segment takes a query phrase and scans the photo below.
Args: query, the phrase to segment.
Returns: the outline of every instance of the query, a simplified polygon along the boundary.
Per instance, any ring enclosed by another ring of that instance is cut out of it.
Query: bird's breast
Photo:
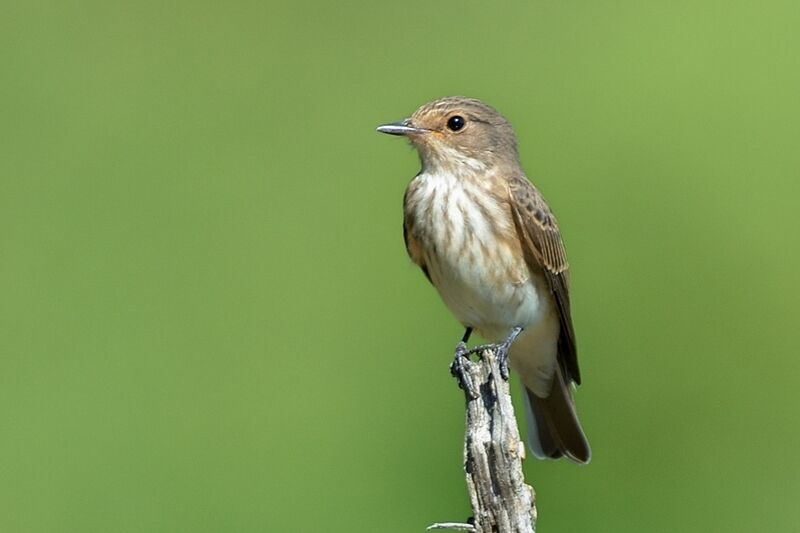
[[[406,194],[405,208],[406,230],[417,247],[418,260],[426,266],[430,277],[445,303],[462,324],[478,328],[486,338],[503,338],[514,325],[526,327],[537,321],[542,312],[538,290],[524,259],[507,201],[503,195],[505,188],[502,182],[489,176],[480,181],[448,173],[422,173],[413,180]]]

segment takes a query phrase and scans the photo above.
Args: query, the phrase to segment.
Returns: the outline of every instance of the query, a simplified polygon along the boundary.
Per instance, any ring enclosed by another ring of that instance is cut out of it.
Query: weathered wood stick
[[[466,424],[464,454],[464,465],[467,486],[473,512],[473,520],[469,523],[434,523],[429,529],[453,529],[478,533],[534,533],[536,517],[535,496],[533,488],[525,483],[522,464],[525,454],[524,444],[521,440],[512,405],[508,381],[501,376],[501,364],[493,350],[487,349],[480,352],[478,362],[465,359],[460,369],[453,371],[465,393],[466,403]]]

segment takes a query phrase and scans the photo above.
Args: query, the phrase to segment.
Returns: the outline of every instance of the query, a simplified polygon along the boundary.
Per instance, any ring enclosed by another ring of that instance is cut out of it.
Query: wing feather
[[[406,191],[404,198],[404,211],[403,232],[404,240],[407,252],[411,260],[420,267],[429,282],[433,283],[420,245],[414,235],[412,226],[413,222],[408,210],[407,206],[411,185]]]
[[[509,180],[510,202],[515,225],[523,245],[523,249],[528,267],[534,272],[543,272],[554,298],[559,312],[560,330],[558,345],[559,363],[568,379],[580,385],[580,378],[574,330],[572,325],[569,294],[568,263],[565,250],[555,217],[541,195],[524,176],[516,176]]]

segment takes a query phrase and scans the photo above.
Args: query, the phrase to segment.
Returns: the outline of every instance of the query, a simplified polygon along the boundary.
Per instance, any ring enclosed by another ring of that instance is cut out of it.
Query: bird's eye
[[[455,132],[461,130],[465,126],[466,122],[464,118],[460,116],[456,115],[449,118],[447,122],[447,126],[450,130]]]

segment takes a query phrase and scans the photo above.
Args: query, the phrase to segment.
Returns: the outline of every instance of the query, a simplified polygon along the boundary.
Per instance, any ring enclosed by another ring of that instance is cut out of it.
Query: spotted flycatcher
[[[438,291],[445,304],[467,330],[456,349],[455,366],[467,355],[466,344],[473,329],[500,349],[520,377],[524,390],[529,446],[538,458],[566,457],[583,464],[590,460],[590,448],[579,423],[572,396],[572,385],[581,383],[570,311],[568,267],[564,246],[555,218],[540,192],[529,182],[520,166],[514,130],[501,114],[478,100],[461,97],[445,97],[422,106],[408,119],[376,128],[380,132],[407,137],[420,155],[422,170],[408,185],[404,199],[404,236],[408,254]]]

